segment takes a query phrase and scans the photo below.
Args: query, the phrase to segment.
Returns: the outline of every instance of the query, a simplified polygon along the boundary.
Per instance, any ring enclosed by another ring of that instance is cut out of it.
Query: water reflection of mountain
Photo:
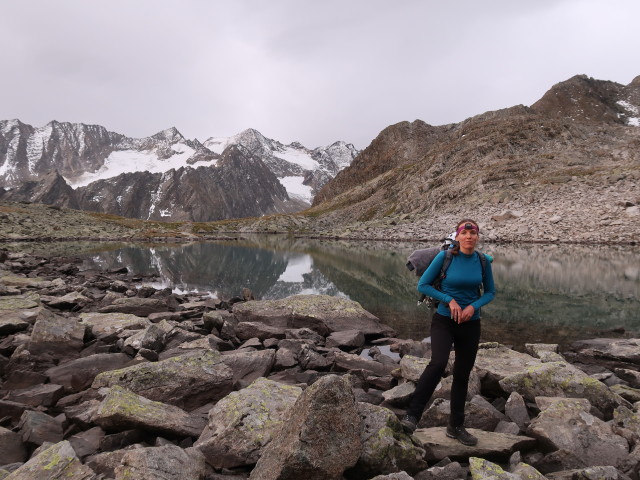
[[[218,292],[225,296],[237,295],[243,287],[249,287],[257,298],[278,298],[301,293],[319,293],[348,296],[398,331],[401,336],[419,339],[428,336],[429,316],[425,308],[416,306],[417,277],[405,268],[406,256],[420,245],[300,240],[279,236],[263,236],[243,241],[223,244],[210,243],[144,248],[132,246],[105,253],[94,259],[111,268],[125,264],[138,274],[156,270],[167,282],[182,289]],[[487,245],[484,250],[495,256],[493,267],[498,293],[495,301],[483,309],[483,339],[518,345],[531,342],[566,343],[574,339],[600,335],[608,329],[622,327],[631,332],[640,332],[640,250],[629,251],[612,247],[514,246]]]
[[[98,258],[94,257],[94,261],[104,267],[111,268],[126,266],[132,271],[141,274],[157,274],[166,285],[189,291],[200,291],[218,293],[222,298],[240,294],[244,287],[250,288],[256,297],[260,298],[269,291],[287,267],[289,255],[285,253],[230,244],[202,243],[184,245],[141,248],[132,245],[113,252],[105,253]]]

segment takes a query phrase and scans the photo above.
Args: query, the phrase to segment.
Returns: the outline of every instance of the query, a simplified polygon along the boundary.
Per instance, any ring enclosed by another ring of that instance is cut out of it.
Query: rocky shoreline
[[[640,339],[597,339],[574,343],[570,350],[559,352],[556,345],[528,344],[526,352],[518,352],[493,342],[482,345],[470,385],[467,426],[481,439],[476,447],[466,447],[444,436],[449,406],[450,371],[442,382],[413,436],[404,434],[398,420],[430,355],[429,344],[396,338],[394,331],[354,302],[341,298],[309,295],[269,301],[255,300],[247,289],[234,298],[219,300],[196,294],[179,295],[147,286],[147,279],[125,271],[80,270],[80,260],[67,257],[40,257],[2,250],[0,263],[0,479],[69,478],[81,479],[297,479],[301,478],[352,479],[521,479],[640,479]]]
[[[304,238],[405,242],[429,241],[437,242],[450,233],[450,227],[463,217],[471,217],[479,222],[485,243],[533,243],[625,245],[636,246],[640,237],[640,198],[636,198],[629,192],[636,188],[635,182],[618,181],[628,193],[612,204],[609,190],[598,191],[587,185],[573,187],[567,192],[548,193],[535,202],[528,198],[513,198],[507,203],[483,204],[482,208],[476,207],[448,207],[446,212],[393,215],[381,219],[348,223],[329,214],[318,218],[304,213],[231,220],[212,223],[175,222],[151,222],[33,203],[0,202],[0,243],[44,241],[136,241],[179,242],[235,239],[238,235],[257,234],[286,234]],[[566,206],[569,193],[578,187],[582,192],[579,203]],[[557,205],[565,205],[561,210]]]

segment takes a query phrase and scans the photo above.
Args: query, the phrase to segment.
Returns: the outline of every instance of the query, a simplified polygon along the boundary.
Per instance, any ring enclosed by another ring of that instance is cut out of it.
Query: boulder
[[[157,362],[142,363],[117,370],[104,372],[97,375],[92,385],[94,389],[118,385],[151,400],[167,403],[188,410],[193,410],[211,401],[215,401],[223,397],[232,390],[233,382],[233,372],[224,362],[221,353],[210,350],[203,350],[190,352]]]
[[[122,458],[127,452],[127,450],[119,450],[112,452],[104,452],[93,455],[85,459],[85,464],[91,468],[96,474],[100,474],[107,478],[115,478],[115,468],[122,464]]]
[[[105,432],[99,427],[94,427],[87,430],[83,431],[68,438],[68,440],[71,444],[78,457],[82,459],[87,456],[96,453],[100,447],[102,439],[104,438]]]
[[[138,428],[149,431],[184,437],[199,437],[206,424],[206,420],[199,415],[192,415],[177,407],[150,400],[116,385],[109,389],[94,415],[92,421],[107,431],[120,431],[132,428]]]
[[[19,434],[0,426],[0,465],[5,465],[18,462],[24,462],[27,458],[27,451]]]
[[[390,405],[402,407],[403,406],[407,406],[409,401],[415,390],[415,385],[411,382],[406,382],[401,384],[386,391],[382,394],[384,401]]]
[[[275,361],[275,351],[271,350],[263,350],[261,351],[249,351],[245,352],[233,351],[226,353],[221,356],[221,360],[231,371],[233,376],[232,381],[234,386],[240,382],[244,385],[248,385],[256,379],[260,377],[266,377],[270,373]]]
[[[173,445],[134,449],[122,456],[121,464],[115,468],[115,480],[127,480],[131,479],[140,480],[197,480],[205,478],[206,467],[203,455],[198,450],[191,448],[184,449]]]
[[[297,295],[278,300],[263,300],[233,304],[233,313],[239,322],[261,322],[269,325],[290,328],[309,328],[324,336],[332,332],[346,330],[359,330],[368,338],[395,336],[395,331],[386,325],[382,324],[377,317],[363,309],[360,304],[347,298],[322,295]]]
[[[526,434],[538,439],[544,449],[548,451],[563,449],[571,452],[588,466],[603,465],[610,465],[617,466],[628,456],[629,446],[625,439],[613,433],[611,425],[602,421],[584,410],[583,405],[572,401],[558,400],[545,409],[535,418],[531,422]]]
[[[147,319],[134,315],[123,313],[81,313],[79,317],[82,324],[86,325],[94,337],[107,343],[110,339],[115,340],[118,332],[125,330],[133,330],[146,328],[150,323]]]
[[[385,365],[358,355],[348,353],[339,351],[335,351],[326,357],[333,361],[335,369],[340,371],[363,370],[377,376],[385,376],[389,375],[395,366]]]
[[[592,467],[568,470],[547,474],[546,478],[550,480],[628,480],[629,477],[623,476],[620,473],[614,466],[594,466]]]
[[[19,311],[34,309],[42,306],[39,295],[31,292],[22,295],[0,296],[0,312]]]
[[[41,315],[35,323],[27,348],[32,355],[45,355],[60,359],[77,357],[84,344],[85,327],[73,318],[66,318],[55,315]]]
[[[345,470],[355,465],[361,453],[362,447],[360,435],[361,431],[361,421],[357,408],[353,391],[348,376],[327,375],[321,378],[303,392],[291,409],[280,430],[267,446],[252,472],[250,478],[263,480],[276,479],[283,480],[304,478],[310,480],[317,480],[331,478],[340,478]]]
[[[92,302],[92,300],[76,291],[73,291],[63,296],[57,297],[42,297],[41,300],[50,307],[60,310],[71,310],[83,307]]]
[[[523,480],[520,476],[506,471],[500,466],[485,459],[476,457],[471,457],[469,460],[469,467],[472,479],[475,480]]]
[[[152,313],[166,312],[168,309],[166,300],[157,298],[124,297],[116,299],[109,305],[103,307],[98,310],[101,313],[121,313],[130,314],[142,317],[146,317]]]
[[[400,361],[400,371],[403,378],[412,382],[417,383],[420,377],[427,366],[430,360],[427,358],[421,358],[410,355],[404,355]]]
[[[117,353],[111,354],[105,353],[101,353],[73,360],[48,369],[45,373],[48,377],[50,382],[64,386],[67,391],[77,392],[85,389],[90,386],[96,375],[105,371],[119,369],[123,367],[132,360],[130,357],[122,353]]]
[[[127,338],[124,342],[123,351],[128,354],[135,355],[135,353],[142,349],[158,352],[164,348],[166,341],[167,333],[162,324],[151,324],[144,329]]]
[[[488,431],[493,431],[501,421],[506,420],[506,417],[481,396],[477,395],[471,401],[466,403],[465,412],[466,419],[465,424],[468,428],[473,428]],[[449,423],[451,407],[449,400],[438,398],[425,410],[418,424],[421,427],[436,427],[447,426]]]
[[[57,443],[63,439],[63,431],[61,423],[56,419],[42,412],[27,410],[22,413],[18,427],[23,442],[36,445],[41,445],[46,442]]]
[[[473,456],[501,459],[508,459],[513,452],[534,448],[537,443],[536,439],[525,436],[491,432],[473,429],[467,429],[479,439],[476,446],[466,446],[457,441],[446,436],[446,428],[440,427],[420,429],[415,431],[413,436],[419,440],[426,452],[425,461],[439,461],[448,457],[452,459],[461,459]]]
[[[82,464],[68,441],[62,441],[47,448],[33,457],[27,462],[8,476],[7,480],[55,480],[59,479],[80,480],[97,480],[97,476],[89,467]]]
[[[640,339],[621,339],[600,338],[577,341],[571,344],[571,349],[575,361],[588,364],[593,363],[613,368],[619,367],[623,364],[633,366],[637,369],[640,364]]]
[[[9,391],[4,397],[4,400],[20,403],[34,407],[42,406],[43,407],[52,407],[62,397],[64,388],[60,385],[52,384],[50,383],[33,386],[25,389],[13,390]]]
[[[259,378],[248,387],[236,392],[231,393],[217,403],[209,412],[207,426],[194,446],[202,452],[210,465],[216,468],[232,468],[256,464],[264,448],[271,440],[285,418],[288,412],[302,392],[300,388],[286,385],[263,378]]]
[[[26,330],[29,327],[30,323],[25,319],[23,314],[24,310],[0,310],[0,336],[3,336]]]
[[[365,342],[365,337],[362,331],[356,330],[341,330],[343,331],[332,332],[326,339],[326,347],[330,348],[334,347],[349,350],[360,348],[364,346]]]
[[[620,405],[631,407],[626,400],[611,391],[607,386],[567,363],[561,362],[551,362],[531,365],[519,372],[506,376],[498,382],[504,391],[510,393],[516,391],[528,401],[533,401],[536,396],[582,398],[587,399],[592,405],[600,410],[608,418],[612,418],[613,410]]]
[[[504,392],[498,382],[505,377],[519,373],[529,367],[541,364],[540,360],[529,355],[512,350],[500,344],[493,342],[481,344],[476,358],[475,367],[480,375],[483,392],[492,393],[501,396]]]
[[[387,409],[365,403],[358,403],[358,410],[362,420],[362,429],[361,433],[362,451],[357,463],[347,474],[348,478],[363,479],[368,479],[377,474],[385,474],[403,471],[413,474],[426,468],[427,464],[423,459],[425,452],[420,446],[414,444],[410,437],[405,434],[396,415]]]
[[[526,428],[531,420],[523,397],[517,392],[512,392],[507,400],[505,407],[505,414],[510,420],[517,424],[522,431]]]
[[[254,337],[259,339],[262,341],[272,338],[283,339],[286,337],[285,333],[286,327],[268,325],[260,322],[239,322],[235,328],[235,334],[239,340],[244,341]]]

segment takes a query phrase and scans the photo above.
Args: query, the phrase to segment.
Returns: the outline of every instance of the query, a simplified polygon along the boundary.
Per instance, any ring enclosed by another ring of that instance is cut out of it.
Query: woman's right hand
[[[449,303],[448,305],[451,313],[451,317],[456,323],[460,323],[462,314],[462,310],[458,303],[457,303],[455,299],[452,299]]]

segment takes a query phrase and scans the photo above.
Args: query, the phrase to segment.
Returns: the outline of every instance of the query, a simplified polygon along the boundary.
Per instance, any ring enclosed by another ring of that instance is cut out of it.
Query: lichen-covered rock
[[[403,471],[413,474],[426,468],[427,464],[423,459],[425,451],[413,443],[410,437],[405,434],[395,414],[385,408],[365,403],[359,403],[357,408],[362,419],[362,429],[361,433],[362,447],[362,453],[356,465],[348,472],[349,478],[368,479],[377,474],[385,474]]]
[[[192,448],[184,449],[171,445],[145,448],[129,450],[122,458],[122,464],[115,468],[116,480],[197,480],[205,478],[206,468],[203,455],[197,450]]]
[[[540,472],[532,466],[522,462],[520,462],[513,468],[511,472],[518,477],[523,480],[546,480],[546,477]]]
[[[8,476],[5,480],[56,480],[60,479],[71,480],[92,480],[97,479],[96,474],[88,467],[81,463],[71,445],[68,441],[62,441],[51,446],[38,454]]]
[[[505,377],[517,374],[530,367],[541,364],[541,360],[524,353],[517,352],[497,343],[482,343],[479,348],[475,364],[481,378],[483,391],[501,395],[503,392],[498,382]]]
[[[430,359],[416,357],[412,355],[404,355],[400,361],[400,371],[403,378],[410,381],[416,383],[429,363]]]
[[[270,325],[291,328],[309,328],[324,336],[332,332],[346,330],[359,330],[367,337],[378,337],[395,336],[395,332],[388,326],[381,323],[378,318],[363,309],[360,304],[347,298],[322,295],[297,295],[278,300],[266,300],[237,303],[233,305],[233,313],[240,322],[260,322]]]
[[[177,406],[186,410],[192,410],[212,401],[222,398],[232,390],[233,382],[233,373],[229,367],[224,364],[221,353],[210,350],[191,352],[156,362],[142,363],[121,369],[101,373],[97,375],[92,385],[95,389],[118,385],[149,399]]]
[[[231,468],[255,464],[259,458],[265,446],[269,443],[288,412],[302,392],[299,387],[289,386],[260,377],[248,387],[236,392],[231,393],[217,403],[209,412],[207,426],[194,446],[201,451],[210,465],[216,468]]]
[[[581,398],[585,398],[594,406],[604,413],[607,418],[611,418],[615,408],[620,405],[631,406],[628,402],[611,391],[607,386],[567,363],[561,362],[551,362],[531,365],[519,372],[505,377],[498,383],[504,391],[510,393],[517,390],[526,400],[531,401],[537,396]]]
[[[340,478],[345,470],[355,465],[361,453],[362,446],[360,437],[361,429],[361,419],[358,413],[354,394],[348,376],[328,375],[320,379],[302,393],[291,409],[280,430],[267,446],[252,472],[250,478],[264,480],[291,480],[303,478],[313,480]]]
[[[629,445],[625,439],[613,433],[611,425],[595,417],[583,409],[581,405],[570,400],[565,402],[560,400],[553,403],[539,414],[531,423],[526,434],[538,439],[546,451],[564,449],[572,453],[588,466],[605,465],[617,466],[626,458],[629,452]]]
[[[164,433],[172,435],[186,437],[199,437],[206,424],[206,420],[199,415],[192,415],[177,407],[150,400],[116,385],[110,388],[93,416],[93,421],[106,430],[122,431],[131,428],[140,428],[147,431]]]
[[[470,472],[473,480],[523,480],[520,476],[507,472],[503,468],[496,464],[484,459],[476,457],[470,457],[469,462]]]
[[[146,328],[150,323],[147,319],[134,315],[123,313],[97,313],[91,312],[89,313],[81,313],[79,317],[81,322],[88,327],[93,336],[101,340],[106,341],[110,339],[115,339],[116,334],[123,330],[134,330]]]

